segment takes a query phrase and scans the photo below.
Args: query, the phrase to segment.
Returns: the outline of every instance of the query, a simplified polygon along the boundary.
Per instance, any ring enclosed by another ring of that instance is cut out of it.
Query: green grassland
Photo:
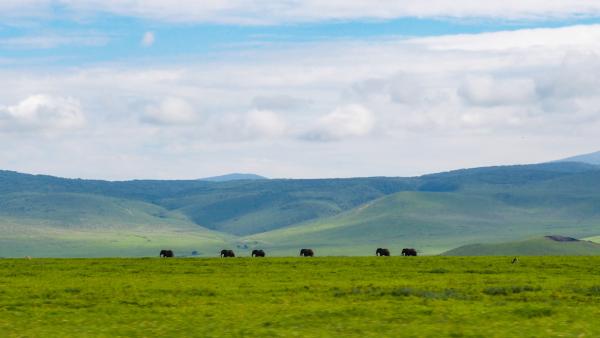
[[[292,337],[572,337],[599,337],[600,330],[600,257],[522,257],[518,264],[510,264],[510,257],[317,257],[313,258],[156,259],[0,259],[0,331],[3,337]]]

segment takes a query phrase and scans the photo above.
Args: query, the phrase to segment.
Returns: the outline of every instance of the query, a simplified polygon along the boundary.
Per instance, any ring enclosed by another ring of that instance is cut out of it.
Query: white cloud
[[[85,124],[85,117],[82,111],[81,105],[78,100],[68,97],[55,97],[48,95],[32,95],[23,100],[15,105],[9,106],[4,108],[0,107],[0,128],[8,130],[62,130],[80,128]]]
[[[155,42],[155,36],[154,32],[153,32],[147,31],[149,32],[145,32],[141,40],[141,42],[142,46],[147,47],[148,47],[152,46]]]
[[[536,88],[534,80],[530,78],[494,78],[488,75],[482,76],[467,76],[463,83],[458,90],[459,95],[469,104],[487,106],[525,104],[533,102],[537,99]]]
[[[427,1],[417,0],[392,1],[386,0],[333,0],[273,1],[251,0],[215,0],[207,1],[185,0],[90,0],[86,1],[74,0],[26,0],[22,1],[6,0],[0,3],[0,12],[10,11],[18,16],[38,14],[42,8],[49,12],[52,7],[58,5],[79,13],[107,12],[122,15],[169,21],[230,23],[243,24],[260,24],[330,20],[373,19],[390,19],[404,17],[473,18],[524,19],[536,19],[582,17],[598,15],[600,11],[600,4],[595,1],[585,0],[554,1],[542,0],[507,0],[491,3],[483,1],[465,0],[431,0]]]
[[[110,40],[108,36],[101,34],[91,33],[89,34],[49,34],[34,36],[23,36],[0,39],[0,47],[15,49],[48,49],[67,45],[84,46],[105,46]]]
[[[558,28],[548,28],[522,29],[515,31],[505,31],[475,34],[450,35],[411,39],[406,41],[418,45],[423,45],[432,50],[453,50],[470,51],[474,52],[479,51],[500,51],[514,49],[539,49],[543,48],[549,50],[556,48],[569,48],[576,49],[580,48],[589,49],[600,49],[600,25],[577,25]]]
[[[261,110],[251,110],[246,116],[244,126],[246,133],[251,134],[258,135],[261,137],[275,137],[283,135],[286,131],[287,127],[286,122],[277,114],[271,111]]]
[[[229,142],[242,142],[252,140],[270,139],[284,137],[289,131],[287,123],[280,115],[271,111],[254,109],[242,114],[224,114],[215,118],[208,132],[214,139]]]
[[[326,141],[339,140],[350,137],[364,136],[368,134],[373,130],[375,123],[375,119],[374,114],[365,107],[355,104],[351,104],[338,107],[330,113],[318,119],[316,126],[303,136],[305,139],[317,141]]]
[[[597,36],[600,26],[582,27],[506,32],[500,49],[495,45],[496,33],[450,36],[438,39],[381,39],[304,43],[247,51],[243,58],[232,57],[201,59],[173,65],[115,63],[44,71],[7,68],[0,70],[0,101],[8,105],[14,97],[26,97],[32,93],[47,93],[56,98],[76,97],[84,103],[88,121],[82,134],[70,134],[60,143],[35,142],[33,133],[25,145],[11,133],[0,133],[0,167],[29,168],[36,162],[41,169],[58,160],[46,158],[43,151],[25,161],[14,155],[7,161],[4,153],[19,153],[40,147],[61,157],[54,173],[69,169],[68,163],[85,166],[87,158],[98,167],[88,167],[91,176],[114,178],[139,177],[199,177],[226,171],[241,163],[253,163],[251,169],[272,177],[299,176],[406,175],[467,166],[550,160],[573,153],[592,151],[600,142],[600,81],[594,74],[600,73],[600,46],[577,35]],[[1,111],[2,130],[24,126],[4,106]],[[124,174],[116,163],[123,158],[139,159]],[[75,145],[89,150],[79,156],[61,156]],[[202,172],[206,158],[210,158],[211,172]],[[148,128],[148,123],[178,128]],[[410,163],[397,161],[390,157],[410,159]],[[337,142],[306,142],[312,140]]]
[[[285,111],[292,110],[299,110],[297,109],[305,108],[311,104],[310,100],[298,98],[288,95],[283,94],[279,95],[261,95],[253,98],[252,102],[253,106],[260,110],[281,110]]]
[[[199,116],[192,105],[184,99],[176,97],[167,97],[157,104],[146,107],[145,112],[141,119],[144,122],[159,125],[188,125],[191,123],[197,122]]]

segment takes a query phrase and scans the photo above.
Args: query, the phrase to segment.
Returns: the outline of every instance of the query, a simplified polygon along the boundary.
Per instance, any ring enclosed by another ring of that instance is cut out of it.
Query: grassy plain
[[[522,257],[519,264],[510,264],[510,257],[356,257],[192,259],[0,259],[0,331],[2,337],[155,337],[159,336],[212,337],[326,337],[330,336],[345,337],[545,337],[554,336],[577,337],[600,337],[600,257]]]

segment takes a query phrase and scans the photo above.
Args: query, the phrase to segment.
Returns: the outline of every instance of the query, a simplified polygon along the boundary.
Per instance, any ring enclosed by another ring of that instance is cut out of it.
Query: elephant
[[[229,250],[223,249],[220,254],[221,257],[235,257],[234,251],[233,250]]]
[[[314,255],[314,251],[311,249],[301,249],[300,252],[300,256],[309,257],[313,257]]]
[[[376,256],[390,256],[390,251],[386,248],[378,248],[376,251]]]
[[[417,256],[417,251],[415,249],[411,248],[406,248],[402,249],[402,255],[405,256]]]
[[[251,257],[265,257],[265,253],[264,251],[259,249],[255,249],[256,250],[253,250],[251,255],[253,256]]]
[[[168,258],[173,257],[174,257],[174,254],[172,250],[161,250],[160,253],[160,257]]]

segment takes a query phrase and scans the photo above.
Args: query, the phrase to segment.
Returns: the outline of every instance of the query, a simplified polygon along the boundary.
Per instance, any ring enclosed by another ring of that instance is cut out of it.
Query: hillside
[[[596,152],[590,153],[589,154],[585,154],[567,158],[561,161],[574,162],[578,162],[591,164],[596,165],[600,165],[600,151]]]
[[[484,241],[513,240],[551,233],[571,233],[580,236],[590,236],[600,232],[600,200],[596,198],[571,201],[557,196],[544,196],[516,190],[509,198],[503,193],[492,191],[486,193],[458,192],[402,192],[381,198],[339,215],[261,234],[250,236],[251,240],[263,242],[264,246],[278,248],[308,246],[320,247],[333,254],[371,254],[373,247],[386,246],[398,253],[403,247],[414,247],[426,254],[436,254],[461,245]]]
[[[593,242],[598,243],[600,244],[600,236],[595,236],[591,237],[585,238],[583,239],[586,240]]]
[[[18,193],[23,192],[44,194],[65,193],[74,193],[138,201],[152,204],[170,211],[176,211],[185,216],[187,220],[207,228],[237,235],[244,235],[271,230],[326,216],[330,216],[391,193],[415,188],[412,179],[394,178],[321,179],[307,180],[240,180],[221,182],[211,182],[195,180],[183,181],[163,181],[141,180],[118,182],[88,180],[68,179],[39,175],[29,175],[12,172],[0,171],[0,194]],[[25,201],[20,216],[26,218],[31,216]]]
[[[191,222],[183,215],[175,211],[169,211],[159,206],[139,201],[87,194],[65,193],[13,193],[0,195],[0,256],[24,256],[28,255],[62,257],[79,256],[92,257],[115,256],[153,256],[162,247],[167,246],[189,254],[193,249],[209,255],[230,240],[232,236],[212,231]]]
[[[207,255],[224,246],[246,250],[262,246],[274,254],[296,254],[297,248],[307,245],[316,248],[320,254],[355,255],[371,255],[374,247],[387,246],[396,254],[404,247],[415,247],[424,254],[436,254],[466,244],[516,240],[557,233],[567,233],[580,238],[598,236],[600,231],[600,171],[597,166],[569,161],[535,165],[476,168],[408,178],[381,177],[342,179],[311,179],[236,180],[223,182],[138,180],[118,182],[71,179],[0,171],[0,257],[31,254],[77,256],[154,255],[155,250],[167,246],[186,252],[197,250]]]
[[[600,255],[600,244],[588,241],[580,240],[558,240],[551,238],[553,236],[546,236],[544,237],[522,241],[491,244],[472,244],[459,247],[443,253],[443,255],[450,256],[550,256],[573,255]]]

